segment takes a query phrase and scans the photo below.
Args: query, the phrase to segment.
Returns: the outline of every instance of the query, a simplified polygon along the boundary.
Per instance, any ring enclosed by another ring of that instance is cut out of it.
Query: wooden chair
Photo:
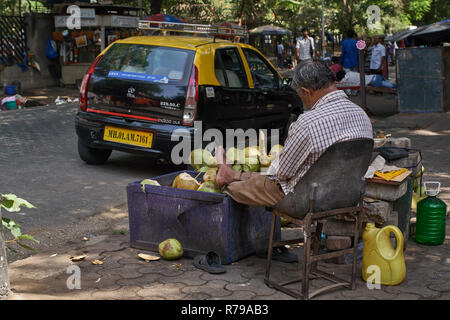
[[[358,241],[360,233],[362,202],[365,186],[364,176],[369,166],[373,148],[373,139],[356,139],[337,143],[328,148],[318,160],[308,171],[296,186],[294,192],[289,194],[272,208],[268,208],[272,213],[271,231],[269,241],[265,281],[266,285],[299,299],[309,299],[325,291],[343,286],[354,290],[357,267],[356,261]],[[303,242],[303,256],[301,277],[284,283],[276,283],[270,279],[270,272],[272,256],[272,248]],[[352,217],[355,222],[353,248],[319,254],[322,228],[327,219],[344,215]],[[318,269],[317,263],[321,260],[347,255],[353,253],[352,275],[350,281],[343,280],[331,274]],[[282,217],[294,224],[303,228],[303,239],[297,239],[274,242],[276,216]],[[334,283],[309,294],[310,279],[322,278]],[[301,281],[301,287],[299,292],[287,288],[284,286]],[[314,233],[313,229],[313,223],[318,224]]]

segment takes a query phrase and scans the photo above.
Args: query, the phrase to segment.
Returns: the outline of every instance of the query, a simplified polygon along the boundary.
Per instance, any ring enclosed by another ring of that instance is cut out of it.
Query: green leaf
[[[18,237],[22,236],[21,231],[22,230],[18,227],[14,227],[16,228],[11,228],[10,230],[12,235],[16,238],[20,238]]]
[[[2,220],[2,225],[6,228],[10,230],[14,229],[15,228],[20,228],[20,225],[18,223],[11,219],[6,217],[3,217]]]
[[[4,207],[7,211],[12,212],[19,212],[21,207],[32,208],[36,208],[32,204],[25,200],[21,198],[18,198],[16,195],[12,194],[1,194],[2,199],[1,199],[0,203],[0,207]]]
[[[31,240],[37,243],[40,243],[40,241],[36,239],[32,236],[27,234],[23,235],[21,235],[17,237],[20,240]]]
[[[37,250],[26,245],[18,241],[16,241],[17,244],[27,250],[36,252]]]

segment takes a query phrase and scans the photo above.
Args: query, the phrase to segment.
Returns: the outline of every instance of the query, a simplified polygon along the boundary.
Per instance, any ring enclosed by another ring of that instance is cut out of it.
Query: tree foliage
[[[208,23],[233,22],[246,25],[250,29],[254,27],[269,24],[281,26],[296,31],[300,27],[306,26],[316,32],[321,28],[322,0],[181,0],[142,0],[143,10],[143,15],[147,16],[157,13],[164,13],[174,15],[188,22]],[[391,33],[405,28],[409,25],[415,25],[419,26],[439,21],[450,17],[450,0],[324,0],[325,8],[324,12],[326,32],[343,34],[352,27],[360,34]],[[377,5],[381,11],[381,25],[376,29],[368,29],[367,22],[370,17],[367,10],[370,5]],[[0,9],[1,14],[18,14],[19,0],[0,0]],[[33,11],[28,8],[36,8],[38,2],[34,0],[22,0],[22,11]],[[113,0],[115,4],[138,6],[139,0]],[[44,3],[44,0],[38,0]]]

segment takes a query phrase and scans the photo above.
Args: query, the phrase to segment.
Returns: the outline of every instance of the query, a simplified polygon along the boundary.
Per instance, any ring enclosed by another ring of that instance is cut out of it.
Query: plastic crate
[[[176,176],[183,172],[187,172],[194,177],[199,173],[194,171],[180,171],[152,178],[150,178],[159,182],[161,186],[145,185],[145,194],[139,181],[130,183],[127,187],[131,247],[151,251],[158,251],[158,244],[166,239],[175,238],[182,244],[184,251],[184,257],[191,258],[198,254],[203,254],[209,251],[214,251],[220,255],[223,264],[228,264],[260,251],[265,251],[268,245],[272,214],[262,207],[251,207],[237,203],[225,194],[221,194],[179,189],[170,187]],[[281,240],[280,220],[277,216],[276,224],[275,241]]]

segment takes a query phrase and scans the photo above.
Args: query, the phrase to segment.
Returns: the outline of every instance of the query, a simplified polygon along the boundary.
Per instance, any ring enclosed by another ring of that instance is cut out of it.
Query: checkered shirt
[[[285,194],[293,192],[295,186],[310,168],[314,164],[327,148],[336,143],[348,140],[363,138],[368,138],[373,139],[373,134],[371,122],[364,110],[349,100],[346,94],[342,90],[337,90],[327,94],[317,101],[310,111],[307,111],[300,115],[297,120],[290,128],[284,147],[279,155],[272,163],[268,171],[268,177],[278,181],[282,188]]]

